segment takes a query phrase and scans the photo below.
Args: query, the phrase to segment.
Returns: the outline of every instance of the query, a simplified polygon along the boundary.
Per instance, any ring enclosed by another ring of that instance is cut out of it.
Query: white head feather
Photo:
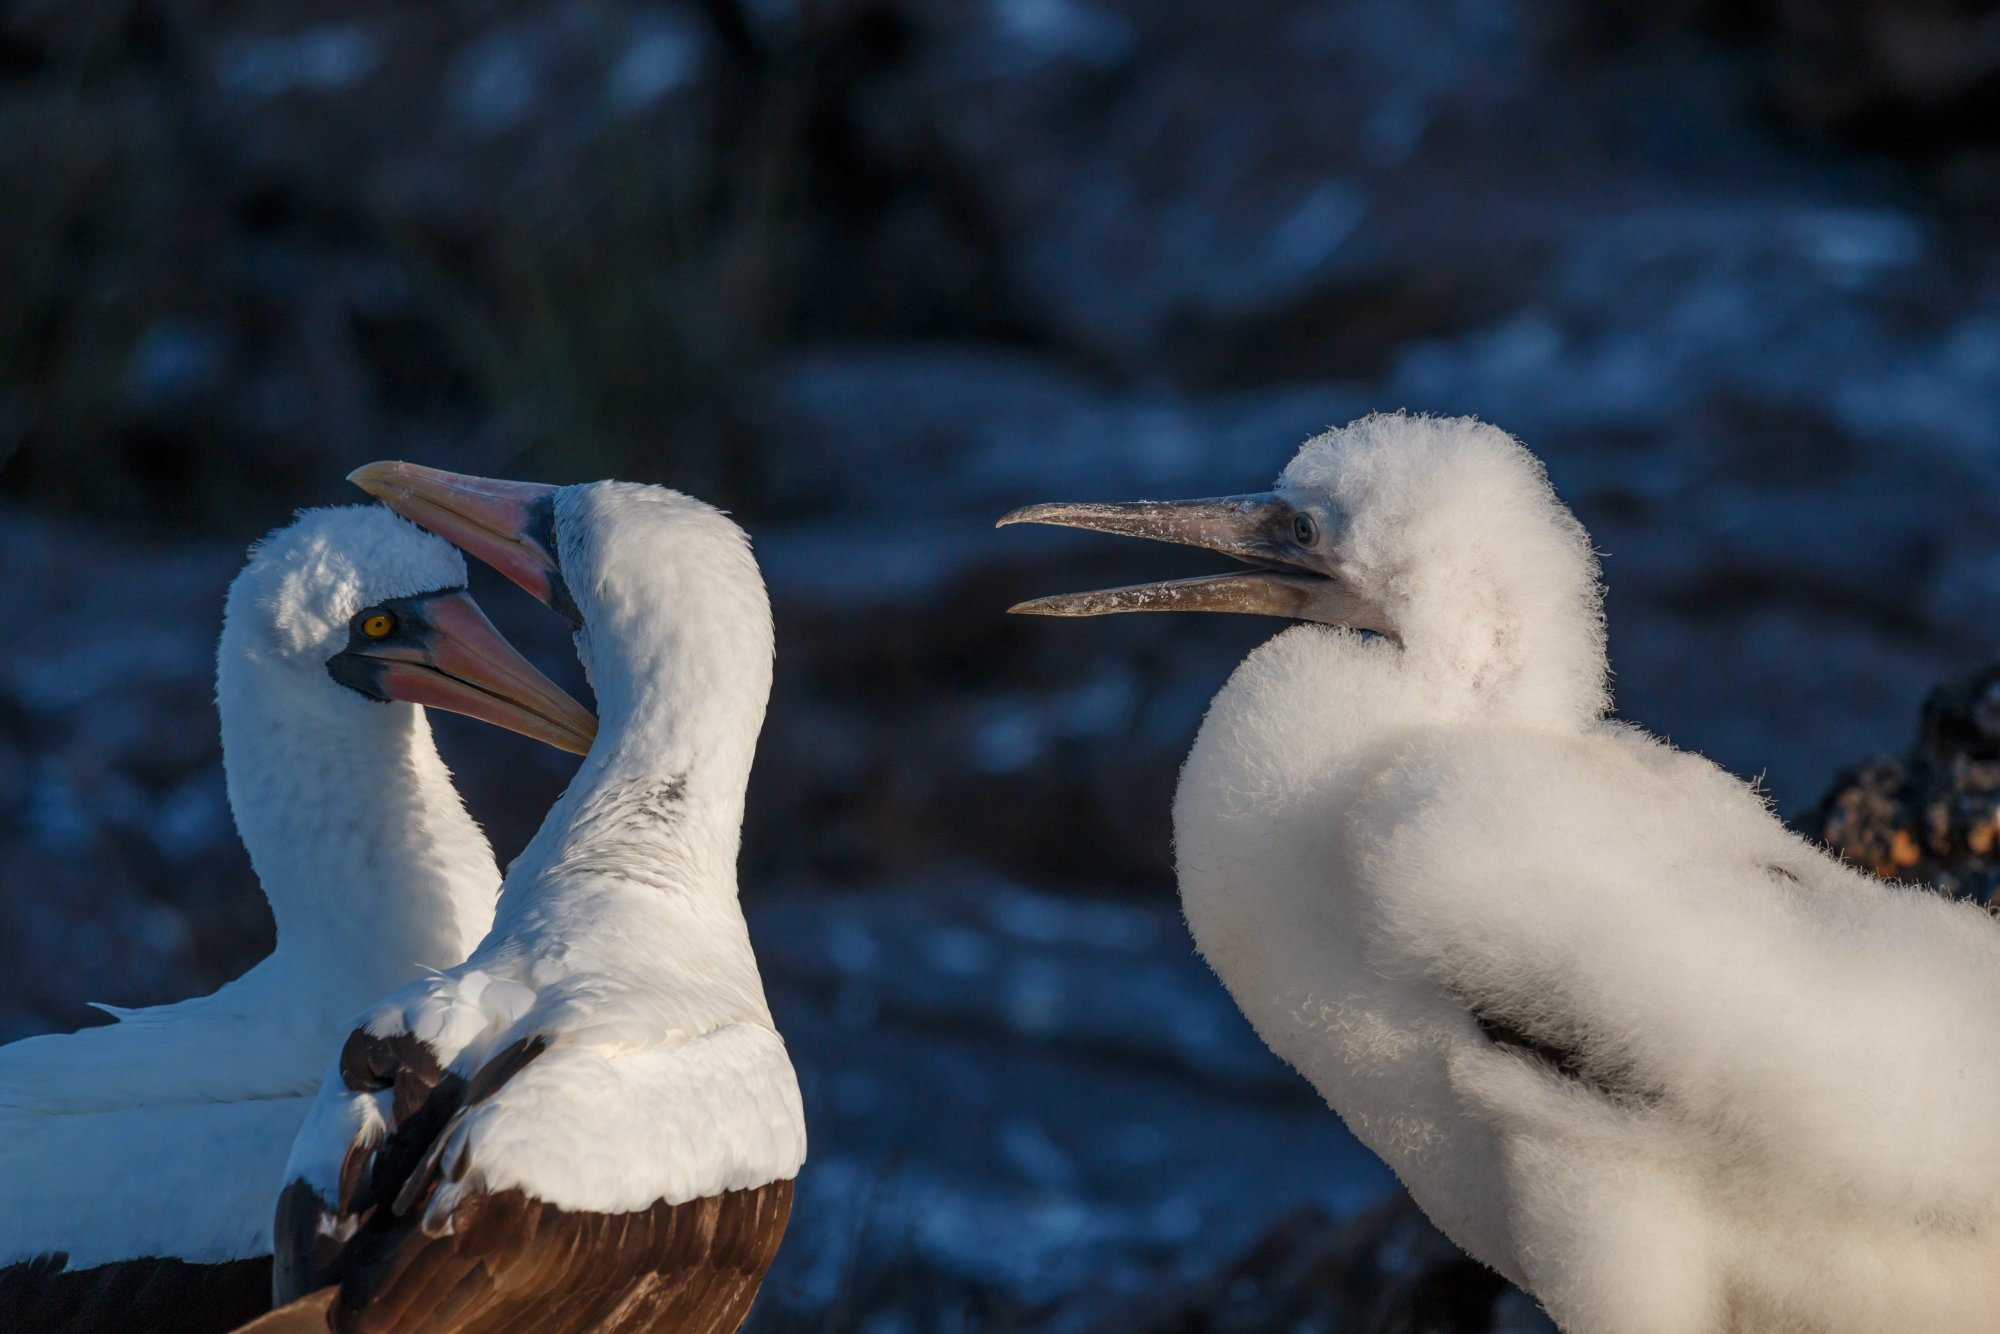
[[[1303,446],[1279,479],[1277,493],[1320,519],[1323,546],[1338,553],[1332,572],[1383,609],[1416,670],[1506,712],[1579,721],[1602,714],[1609,702],[1600,574],[1586,531],[1551,492],[1543,464],[1511,436],[1475,419],[1376,414],[1322,434]]]
[[[364,1000],[418,966],[443,966],[461,959],[489,922],[498,874],[485,838],[468,814],[435,747],[424,710],[412,704],[371,700],[332,679],[326,664],[348,644],[348,621],[362,607],[399,597],[466,585],[465,561],[455,548],[378,506],[304,510],[294,523],[262,539],[228,592],[217,666],[218,700],[230,807],[278,923],[280,953],[298,948],[300,966],[337,970]]]

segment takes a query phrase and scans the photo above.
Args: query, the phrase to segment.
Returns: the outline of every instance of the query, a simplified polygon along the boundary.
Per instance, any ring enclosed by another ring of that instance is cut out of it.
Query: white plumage
[[[1197,944],[1267,1043],[1305,1074],[1456,1242],[1533,1293],[1574,1334],[1996,1330],[2000,1317],[2000,930],[1982,910],[1857,874],[1783,828],[1756,791],[1702,759],[1609,719],[1597,564],[1581,528],[1551,493],[1538,461],[1502,432],[1474,421],[1374,416],[1308,442],[1262,505],[1312,519],[1313,544],[1273,542],[1255,558],[1327,586],[1320,603],[1369,607],[1374,638],[1325,624],[1290,628],[1249,656],[1214,700],[1183,773],[1174,812],[1181,896]],[[1103,507],[1049,506],[1023,517],[1130,532]],[[1024,607],[1064,615],[1107,610],[1098,594]]]
[[[374,507],[311,511],[261,542],[230,590],[218,657],[217,697],[231,810],[278,924],[273,954],[213,994],[170,1005],[118,1011],[113,1026],[23,1040],[0,1049],[0,1266],[47,1252],[67,1252],[71,1269],[154,1255],[210,1263],[269,1253],[272,1208],[285,1157],[325,1065],[356,1008],[419,971],[459,961],[490,922],[499,874],[484,836],[465,810],[418,706],[371,701],[329,678],[327,662],[349,642],[349,617],[368,603],[465,584],[464,561],[451,546]]]
[[[596,691],[602,730],[583,767],[506,877],[492,931],[462,965],[405,987],[363,1014],[361,1028],[376,1038],[410,1034],[450,1070],[469,1078],[514,1042],[543,1041],[547,1049],[487,1096],[455,1115],[429,1150],[442,1181],[423,1207],[423,1231],[440,1236],[468,1196],[516,1188],[571,1213],[623,1213],[791,1179],[805,1157],[804,1119],[795,1076],[769,1011],[736,894],[735,868],[747,780],[771,682],[773,635],[768,599],[744,534],[712,507],[661,488],[601,482],[553,492],[553,543],[580,622],[576,646]],[[374,1145],[392,1121],[393,1090],[355,1091],[334,1068],[286,1169],[332,1203],[350,1144]]]

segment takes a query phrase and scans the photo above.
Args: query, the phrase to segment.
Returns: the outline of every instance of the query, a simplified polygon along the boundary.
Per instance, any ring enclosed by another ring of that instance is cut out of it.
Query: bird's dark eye
[[[397,622],[394,615],[384,610],[375,610],[361,614],[359,618],[359,629],[363,636],[372,639],[380,639],[388,636],[395,630]]]
[[[1315,545],[1318,535],[1317,525],[1309,514],[1301,512],[1295,515],[1293,522],[1293,536],[1298,544],[1305,547],[1311,547]]]

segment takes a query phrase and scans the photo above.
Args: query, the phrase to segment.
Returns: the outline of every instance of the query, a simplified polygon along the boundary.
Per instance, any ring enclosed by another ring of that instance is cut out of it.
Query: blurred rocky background
[[[1307,434],[1373,408],[1482,413],[1536,447],[1605,554],[1620,709],[1804,809],[1857,756],[1900,750],[1928,687],[1984,661],[2000,640],[2000,7],[1991,0],[1238,0],[451,0],[419,7],[365,0],[13,0],[0,21],[0,979],[0,1038],[86,1024],[85,1000],[144,1005],[213,987],[267,949],[271,926],[228,823],[209,691],[222,592],[248,542],[302,505],[359,500],[339,479],[375,457],[566,482],[614,474],[681,486],[731,507],[755,535],[779,610],[782,669],[753,794],[744,897],[812,1109],[815,1151],[760,1330],[1490,1331],[1538,1328],[1531,1305],[1455,1259],[1304,1085],[1262,1050],[1190,949],[1172,903],[1167,802],[1204,703],[1267,623],[1146,617],[1058,626],[1000,614],[1029,594],[1211,568],[1198,557],[1073,534],[991,530],[998,513],[1027,501],[1206,494],[1263,487]],[[569,763],[511,738],[445,722],[449,754],[503,855],[522,845]],[[554,673],[576,676],[554,622],[491,580],[479,588],[502,626]],[[1849,829],[1918,800],[1883,769],[1848,776]],[[1956,769],[1918,754],[1915,782],[1986,794],[1991,754]],[[1880,821],[1855,856],[1915,866]]]

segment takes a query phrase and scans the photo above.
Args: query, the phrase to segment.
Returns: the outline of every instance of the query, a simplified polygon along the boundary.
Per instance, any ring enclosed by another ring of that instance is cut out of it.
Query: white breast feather
[[[455,1126],[442,1159],[448,1164],[469,1153],[474,1172],[462,1183],[445,1185],[434,1199],[432,1213],[442,1216],[465,1189],[517,1189],[571,1211],[630,1212],[661,1201],[671,1204],[795,1177],[805,1157],[804,1119],[799,1089],[781,1037],[766,1025],[735,1024],[673,1044],[642,1050],[609,1051],[595,1046],[555,1045],[492,1098],[470,1110]]]
[[[549,1048],[496,1092],[455,1119],[437,1151],[448,1169],[469,1151],[474,1171],[436,1194],[430,1213],[440,1221],[467,1190],[519,1188],[569,1211],[626,1212],[791,1178],[804,1160],[803,1102],[782,1040],[762,1013],[714,1028],[695,1021],[660,1023],[661,992],[632,990],[598,975],[565,976],[541,990],[470,962],[461,969],[413,983],[371,1009],[361,1023],[375,1037],[405,1031],[422,1039],[452,1070],[469,1079],[490,1057],[518,1040],[541,1036]],[[372,1142],[385,1127],[390,1093],[352,1093],[335,1070],[331,1073],[286,1169],[332,1200],[342,1160],[357,1137]]]

